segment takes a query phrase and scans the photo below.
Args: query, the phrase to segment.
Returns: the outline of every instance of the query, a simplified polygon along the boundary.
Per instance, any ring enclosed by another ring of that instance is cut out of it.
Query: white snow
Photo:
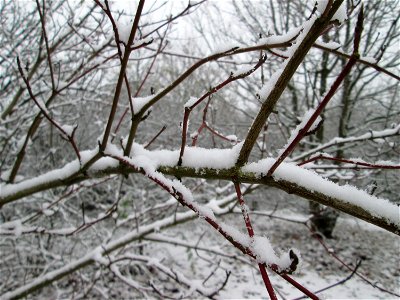
[[[286,269],[291,265],[291,260],[288,253],[284,253],[280,256],[278,256],[267,237],[255,236],[252,247],[253,250],[256,255],[257,261],[260,263],[265,263],[269,265],[275,264],[282,270]]]
[[[104,251],[103,247],[99,246],[97,248],[93,250],[92,255],[92,259],[101,265],[108,265],[110,261],[105,257],[103,255]]]
[[[354,186],[346,185],[341,186],[320,176],[316,173],[310,170],[305,169],[290,163],[282,163],[275,171],[273,175],[274,179],[288,181],[314,192],[318,192],[337,199],[346,203],[349,203],[360,207],[369,212],[371,215],[384,218],[389,223],[400,225],[400,207],[386,199],[376,197],[358,189]],[[275,159],[271,158],[267,158],[257,162],[249,164],[243,167],[243,171],[248,172],[252,172],[261,175],[267,173],[271,166],[275,163]]]
[[[151,43],[153,40],[154,39],[150,36],[148,37],[147,37],[143,39],[135,40],[132,45],[131,47],[134,48],[142,46],[142,45]]]
[[[6,197],[17,193],[22,190],[27,190],[31,188],[46,184],[47,183],[65,179],[72,175],[76,172],[78,172],[81,166],[79,160],[74,160],[63,167],[59,169],[53,170],[46,173],[38,176],[34,178],[28,179],[18,183],[12,184],[0,184],[0,197]],[[98,170],[103,169],[108,167],[112,167],[117,165],[117,161],[110,158],[102,158],[92,165],[89,171],[92,170]],[[93,150],[89,150],[80,152],[81,159],[81,163],[84,164],[88,161],[97,153],[97,149]]]
[[[346,1],[344,1],[339,8],[332,18],[331,20],[334,21],[336,20],[340,22],[341,23],[343,23],[347,18]],[[327,5],[329,1],[327,0],[317,0],[317,10],[321,15],[326,9]]]
[[[268,43],[278,43],[285,42],[299,34],[295,41],[292,42],[292,46],[288,48],[284,53],[289,56],[273,74],[270,78],[261,89],[258,94],[261,100],[264,101],[268,97],[272,90],[275,86],[278,80],[281,76],[287,65],[290,61],[290,57],[294,54],[300,45],[301,45],[302,41],[308,33],[312,25],[317,18],[314,14],[309,20],[305,21],[301,27],[290,30],[286,35],[280,36],[275,36],[269,37],[261,44]]]
[[[186,147],[185,152],[183,158],[183,166],[198,168],[207,167],[209,168],[222,169],[233,167],[235,164],[241,148],[242,143],[239,144],[230,149],[208,149],[196,147]]]
[[[361,56],[360,59],[367,62],[371,64],[376,64],[378,62],[376,58],[368,56]]]
[[[322,150],[338,144],[350,143],[360,141],[371,139],[379,139],[385,137],[392,136],[400,133],[400,124],[394,124],[393,128],[390,128],[378,131],[370,131],[366,133],[359,136],[352,136],[345,138],[341,138],[337,137],[326,143],[306,152],[304,152],[300,155],[291,159],[291,161],[297,161]]]
[[[258,94],[260,98],[262,101],[266,99],[268,97],[272,90],[275,86],[277,81],[281,75],[284,69],[284,67],[282,67],[272,74],[270,78],[263,86],[260,90]],[[284,65],[286,65],[285,62]]]
[[[198,98],[194,97],[190,97],[184,105],[185,108],[190,108],[192,106],[197,102]]]
[[[245,74],[253,70],[254,66],[250,65],[251,66],[245,65],[244,66],[240,66],[238,69],[231,73],[232,76],[235,77],[239,76],[243,74]]]
[[[62,125],[61,127],[63,130],[67,135],[67,136],[71,137],[75,127],[70,125]]]
[[[346,1],[343,1],[343,2],[332,18],[331,20],[334,21],[336,20],[340,22],[338,23],[343,23],[347,18],[347,12],[346,5]]]
[[[227,233],[237,242],[243,246],[248,248],[252,251],[255,256],[258,263],[265,263],[268,265],[272,265],[274,264],[278,266],[280,270],[286,269],[290,266],[291,262],[290,258],[288,253],[283,253],[279,256],[275,251],[272,246],[268,238],[260,236],[249,237],[248,234],[243,233],[236,228],[232,226],[225,223],[221,223],[220,227],[223,231]]]
[[[291,29],[286,33],[282,35],[274,35],[264,38],[260,39],[257,43],[257,45],[267,45],[276,44],[285,43],[291,40],[297,36],[295,35],[298,35],[301,29],[301,27],[297,27]]]
[[[228,52],[229,51],[241,47],[235,42],[226,42],[218,44],[214,47],[214,48],[211,54],[209,55],[211,55]]]
[[[239,142],[238,141],[238,139],[236,135],[229,135],[225,137],[228,139],[233,143]]]
[[[240,231],[236,228],[235,227],[222,222],[221,224],[220,222],[220,228],[225,232],[229,234],[234,240],[235,241],[242,245],[246,247],[249,247],[252,241],[252,239],[246,234]]]
[[[314,44],[319,45],[326,48],[334,50],[338,50],[342,47],[341,46],[339,43],[332,41],[328,42],[318,41]]]
[[[200,134],[198,133],[200,132],[196,131],[190,134],[190,138],[194,139]]]
[[[379,160],[374,163],[378,165],[389,166],[395,166],[400,168],[400,162],[396,162],[385,160]]]
[[[155,95],[148,95],[150,96],[138,97],[132,97],[132,101],[134,113],[137,114],[139,113],[141,109],[155,97]]]
[[[230,148],[222,149],[209,149],[198,147],[185,147],[185,150],[183,158],[183,167],[204,168],[223,169],[233,167],[235,164],[241,148],[242,142]],[[141,145],[134,143],[132,150],[132,156],[145,156],[152,162],[153,166],[157,168],[160,166],[176,166],[179,156],[179,150],[170,151],[168,150],[161,150],[149,151],[145,149]]]
[[[133,20],[130,20],[129,22],[126,20],[122,21],[116,21],[117,29],[118,29],[119,39],[122,42],[126,44],[128,43],[129,38],[133,22]]]

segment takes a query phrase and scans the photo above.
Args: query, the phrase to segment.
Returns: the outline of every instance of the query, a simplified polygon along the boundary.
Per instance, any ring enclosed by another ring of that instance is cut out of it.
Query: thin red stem
[[[181,166],[185,147],[186,145],[186,138],[189,116],[191,111],[203,101],[208,97],[209,97],[223,88],[230,83],[239,79],[242,79],[248,76],[257,70],[267,59],[266,55],[263,55],[252,69],[249,70],[240,74],[236,75],[231,74],[228,78],[219,84],[212,88],[197,100],[195,103],[190,106],[185,107],[184,118],[182,124],[182,140],[180,154],[178,162],[178,166]]]
[[[353,51],[352,56],[331,87],[329,91],[324,98],[310,118],[302,129],[300,129],[297,135],[268,171],[266,176],[271,176],[277,168],[283,161],[290,154],[303,138],[307,133],[323,110],[334,95],[347,75],[349,74],[352,68],[356,63],[359,56],[358,50],[359,46],[362,29],[363,19],[363,9],[361,8],[355,30],[355,34]]]
[[[205,122],[204,125],[205,128],[209,130],[212,134],[226,141],[232,142],[233,143],[240,142],[240,141],[235,139],[231,139],[221,134],[217,131],[211,127],[209,126],[207,122]]]
[[[100,150],[104,151],[106,147],[111,130],[111,127],[116,113],[121,92],[123,83],[125,82],[125,74],[127,67],[129,57],[131,50],[127,47],[124,54],[121,62],[121,66],[119,75],[116,87],[112,104],[105,131],[100,146]],[[138,27],[140,16],[141,16],[145,0],[140,0],[138,6],[133,24],[131,30],[128,40],[128,47],[133,43]],[[120,41],[116,40],[117,44]]]
[[[254,236],[254,230],[251,223],[246,204],[245,203],[243,196],[241,192],[240,185],[235,179],[234,182],[235,189],[240,206],[241,207],[242,213],[246,226],[249,235],[253,240]],[[275,293],[273,288],[266,270],[265,264],[259,263],[258,265],[263,280],[266,288],[269,295],[270,299],[277,300],[277,297]]]
[[[146,74],[142,80],[140,84],[133,97],[138,97],[138,96],[142,89],[150,74],[153,67],[158,56],[161,52],[162,47],[164,38],[165,38],[166,32],[165,32],[164,36],[161,40],[159,47],[156,53],[153,58],[152,62],[147,70]],[[117,133],[125,117],[129,110],[129,108],[126,108],[119,120],[114,130],[114,134]],[[132,101],[130,98],[130,105]],[[133,108],[131,108],[132,113],[133,112]],[[131,49],[131,51],[133,50],[135,49]]]
[[[320,299],[320,298],[310,291],[296,281],[288,275],[286,274],[279,274],[279,275],[302,292],[304,294],[312,299],[316,300]]]

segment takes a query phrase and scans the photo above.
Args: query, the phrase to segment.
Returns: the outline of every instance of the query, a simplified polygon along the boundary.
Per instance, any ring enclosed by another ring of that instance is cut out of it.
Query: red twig
[[[196,145],[198,137],[202,131],[206,126],[206,121],[208,110],[212,97],[213,96],[209,96],[209,98],[203,110],[202,122],[200,126],[197,131],[197,133],[192,139],[192,147]]]
[[[232,139],[227,136],[225,136],[220,133],[216,130],[209,126],[208,122],[205,122],[204,127],[209,130],[212,134],[226,141],[228,141],[232,143],[236,143],[240,142],[240,140],[234,139]]]
[[[164,125],[158,133],[143,147],[146,149],[162,134],[167,127],[167,126]]]
[[[244,201],[243,195],[242,195],[239,183],[235,180],[234,181],[234,182],[235,189],[237,196],[242,212],[242,213],[248,233],[250,238],[253,239],[254,237],[254,231],[251,224],[250,218],[248,212],[247,207]],[[269,295],[270,299],[277,299],[276,295],[273,288],[268,275],[264,264],[260,263],[258,265],[263,280]]]
[[[223,236],[227,240],[234,246],[244,253],[248,255],[253,258],[255,258],[255,254],[253,253],[251,249],[243,245],[239,242],[234,239],[230,234],[223,229],[217,221],[213,219],[206,215],[201,215],[198,209],[191,201],[187,201],[181,193],[168,185],[158,178],[150,174],[146,174],[144,170],[136,166],[127,160],[125,158],[109,154],[105,154],[105,155],[115,159],[127,166],[141,173],[146,176],[155,183],[165,190],[178,201],[178,202],[187,207],[201,217]]]
[[[133,97],[138,97],[138,96],[142,89],[150,74],[153,67],[158,56],[161,52],[163,47],[163,41],[165,37],[167,30],[166,30],[164,35],[161,40],[158,49],[151,62],[150,65],[147,70],[146,74],[142,80]],[[117,133],[125,117],[129,110],[129,108],[126,108],[124,112],[120,118],[114,130],[114,134]],[[131,111],[132,115],[134,113],[132,105],[130,105]],[[132,100],[130,98],[130,104],[131,104]]]
[[[121,61],[121,66],[119,75],[116,87],[112,104],[105,131],[100,146],[100,151],[104,151],[106,147],[111,130],[111,127],[116,113],[121,92],[123,83],[125,82],[125,74],[130,54],[129,46],[133,43],[138,27],[139,21],[143,8],[145,0],[140,0],[132,26],[130,34],[128,40],[128,47],[125,48],[125,52]],[[119,43],[118,39],[116,42]]]
[[[320,298],[310,291],[296,281],[288,275],[286,274],[278,274],[287,281],[298,289],[306,295],[312,299],[319,300],[317,299],[321,299]]]
[[[237,241],[226,231],[223,228],[215,219],[206,215],[202,215],[199,211],[198,207],[192,201],[188,201],[181,193],[174,188],[164,182],[159,178],[151,174],[146,173],[144,170],[130,162],[125,157],[121,157],[110,154],[105,153],[106,156],[113,158],[117,160],[123,164],[141,173],[147,177],[169,193],[172,196],[181,204],[187,207],[198,215],[213,227],[217,231],[227,240],[234,246],[238,249],[243,253],[250,256],[251,258],[256,259],[256,255],[253,253],[252,249],[248,247],[243,245]],[[274,264],[268,266],[275,272],[280,274],[286,272],[286,270],[282,271],[278,271],[278,266]]]
[[[236,75],[232,74],[225,80],[223,82],[212,88],[206,93],[202,96],[199,99],[189,106],[185,106],[185,110],[182,125],[182,140],[179,159],[178,162],[178,166],[182,166],[182,160],[186,144],[187,134],[188,122],[191,111],[205,99],[223,88],[230,83],[239,79],[242,79],[248,76],[257,70],[267,59],[266,55],[263,55],[259,60],[257,64],[251,69],[243,73]]]
[[[385,289],[378,286],[363,275],[359,273],[356,269],[350,266],[331,250],[331,247],[327,246],[322,238],[312,230],[312,228],[305,223],[303,224],[309,229],[312,234],[313,237],[320,243],[327,253],[331,256],[347,269],[354,273],[360,278],[369,284],[373,287],[378,289],[381,291],[395,296],[400,297],[400,295],[398,294]]]
[[[358,268],[360,267],[362,260],[359,260],[356,265],[356,266],[353,271],[352,271],[350,275],[349,275],[345,278],[341,280],[323,288],[315,292],[316,293],[320,293],[327,290],[332,288],[336,286],[344,284],[344,283],[352,278],[356,273]],[[298,300],[303,299],[306,297],[299,297],[292,300]]]
[[[354,46],[352,55],[350,59],[331,87],[329,91],[321,102],[318,106],[313,114],[304,126],[298,133],[294,139],[288,146],[268,171],[266,176],[271,176],[277,168],[283,161],[294,149],[296,147],[312,126],[325,107],[332,98],[340,86],[345,77],[349,74],[352,68],[356,63],[359,56],[358,50],[359,46],[363,23],[363,6],[361,6],[360,12],[358,16],[357,24],[355,30]]]
[[[234,179],[234,183],[237,196],[242,212],[242,213],[250,239],[254,237],[254,231],[252,227],[250,219],[246,205],[241,192],[239,183]],[[288,275],[286,273],[279,270],[278,266],[274,265],[270,265],[270,267],[273,271],[299,290],[312,299],[319,299],[317,296],[302,285],[293,279]],[[268,276],[265,266],[265,264],[259,264],[259,268],[265,285],[267,289],[269,295],[271,299],[277,299],[271,283]],[[297,266],[298,260],[294,264],[293,269],[295,270]],[[292,255],[296,255],[292,252],[291,253]]]
[[[357,266],[353,267],[349,265],[345,262],[337,255],[332,251],[332,247],[325,244],[324,240],[317,234],[316,234],[308,224],[309,219],[304,221],[294,220],[273,215],[273,212],[272,214],[265,215],[269,217],[293,223],[300,224],[304,225],[310,232],[315,239],[321,244],[324,249],[331,257],[337,261],[347,269],[359,277],[367,283],[383,292],[390,294],[394,296],[400,297],[400,295],[391,291],[385,289],[377,285],[360,273],[358,271]],[[292,279],[286,274],[282,274],[278,273],[279,275],[290,283]],[[304,294],[312,298],[311,295],[306,294],[306,290],[302,290]],[[314,293],[318,293],[322,291],[327,289],[326,287],[322,290],[317,291]],[[328,288],[332,288],[338,284],[335,284],[328,287]],[[301,297],[296,299],[302,299]]]

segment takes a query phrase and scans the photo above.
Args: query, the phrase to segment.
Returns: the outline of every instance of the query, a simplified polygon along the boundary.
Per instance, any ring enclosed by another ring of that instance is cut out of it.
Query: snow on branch
[[[364,134],[357,136],[352,136],[344,138],[338,137],[333,138],[332,140],[316,147],[312,149],[301,153],[300,155],[290,158],[289,161],[298,161],[329,148],[334,146],[338,146],[346,144],[369,140],[380,139],[388,137],[400,135],[400,123],[390,128],[377,131],[372,130]]]
[[[304,169],[293,164],[287,163],[282,163],[275,171],[273,176],[277,181],[282,180],[294,183],[308,190],[312,193],[320,193],[344,203],[349,203],[364,210],[374,217],[385,219],[388,224],[393,224],[400,229],[400,207],[386,199],[378,198],[363,191],[357,189],[356,187],[348,185],[341,186],[320,176],[316,173],[312,171]],[[243,171],[250,172],[263,176],[265,173],[276,161],[272,158],[267,158],[255,163],[251,163],[243,168]]]
[[[179,150],[164,150],[150,151],[135,143],[132,151],[134,164],[151,174],[159,176],[158,172],[183,177],[200,177],[213,179],[232,180],[232,176],[236,176],[239,182],[267,184],[343,211],[400,235],[399,207],[385,199],[378,198],[349,185],[342,186],[321,177],[312,171],[290,163],[282,163],[276,170],[272,178],[263,178],[265,173],[275,160],[274,158],[268,158],[255,163],[251,163],[240,169],[235,169],[235,162],[241,149],[242,143],[227,149],[208,149],[197,147],[187,147],[181,167],[176,166],[179,156]],[[15,184],[1,184],[0,203],[2,205],[46,189],[67,185],[73,182],[78,182],[88,178],[82,175],[70,177],[79,171],[80,161],[76,160],[59,169],[49,172],[35,178],[26,180]],[[108,174],[123,173],[128,171],[118,167],[118,161],[110,157],[103,157],[91,166],[87,172],[91,177],[104,176]],[[109,145],[106,150],[119,157],[123,151]],[[93,155],[93,151],[81,152],[82,159],[89,160]],[[170,189],[177,187],[178,182],[167,182]],[[187,190],[178,188],[181,193],[189,195]],[[133,170],[127,172],[139,172],[139,169]]]

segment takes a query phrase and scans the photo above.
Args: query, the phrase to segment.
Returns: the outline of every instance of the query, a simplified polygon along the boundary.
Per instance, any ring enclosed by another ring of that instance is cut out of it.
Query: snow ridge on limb
[[[314,172],[289,163],[282,163],[276,170],[273,176],[275,180],[283,180],[295,183],[299,186],[305,188],[311,192],[321,193],[327,196],[338,200],[347,203],[357,206],[368,212],[375,217],[381,217],[385,219],[389,225],[391,222],[400,228],[400,217],[399,219],[400,208],[395,204],[386,199],[378,198],[354,187],[355,186],[345,185],[341,186],[320,176]],[[267,158],[255,163],[251,163],[242,168],[243,171],[250,172],[259,176],[263,176],[265,171],[269,169],[276,160],[272,158]]]
[[[188,147],[183,158],[183,163],[181,167],[176,166],[176,162],[179,156],[179,150],[170,151],[166,150],[150,151],[138,144],[134,144],[133,152],[135,159],[141,161],[146,168],[145,162],[151,167],[150,171],[156,171],[165,175],[172,175],[182,177],[199,177],[211,179],[232,180],[233,173],[241,183],[253,183],[269,185],[334,208],[376,225],[400,236],[400,228],[399,207],[385,199],[378,198],[351,186],[341,186],[319,176],[312,171],[289,163],[282,163],[277,169],[272,178],[262,178],[266,169],[273,162],[275,158],[268,158],[258,162],[249,164],[240,169],[236,169],[234,165],[240,149],[241,143],[229,149],[209,149]],[[0,194],[0,205],[12,202],[35,193],[52,188],[68,185],[86,180],[90,177],[102,177],[113,174],[126,174],[140,171],[131,168],[127,169],[119,166],[118,161],[110,157],[103,157],[90,167],[86,175],[71,176],[79,169],[79,161],[77,160],[71,162],[60,169],[48,172],[38,177],[13,184],[2,184]],[[84,161],[93,156],[94,151],[80,152]],[[107,150],[113,154],[120,156],[122,151],[108,145]]]

